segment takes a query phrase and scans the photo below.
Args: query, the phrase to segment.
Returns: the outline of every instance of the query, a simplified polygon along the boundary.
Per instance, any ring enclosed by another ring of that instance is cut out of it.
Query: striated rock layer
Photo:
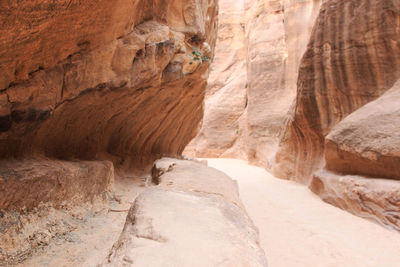
[[[52,214],[69,213],[107,195],[113,181],[113,164],[106,160],[110,160],[118,167],[139,167],[150,166],[154,159],[165,155],[179,155],[190,140],[194,137],[203,114],[203,103],[209,68],[215,44],[218,6],[216,0],[123,0],[109,1],[105,0],[69,1],[34,0],[30,1],[1,1],[0,8],[0,216],[5,217],[0,226],[0,235],[7,246],[0,247],[0,263],[26,257],[37,244],[46,246],[52,238],[70,232],[60,219],[56,225],[46,225],[44,214],[38,227],[35,219],[50,210]],[[36,228],[45,228],[45,234],[37,233]]]
[[[326,171],[317,171],[314,175],[310,185],[310,189],[325,201],[340,208],[348,211],[356,215],[376,222],[386,227],[400,231],[400,182],[388,179],[379,179],[354,175],[342,175]]]
[[[318,171],[314,176],[310,188],[326,201],[363,217],[369,218],[398,230],[400,230],[400,136],[398,130],[400,126],[400,80],[395,86],[378,99],[364,106],[351,114],[335,126],[327,136],[325,142],[325,156],[326,164],[325,168],[330,171]]]
[[[252,222],[244,210],[238,194],[237,184],[230,178],[223,173],[200,163],[164,158],[154,163],[152,180],[157,186],[139,195],[129,212],[124,229],[119,239],[115,244],[104,266],[244,266],[267,266],[265,255],[258,243],[258,233]]]
[[[314,28],[313,33],[299,70],[298,91],[294,113],[288,124],[281,142],[274,167],[274,171],[277,176],[308,183],[313,172],[323,166],[324,138],[335,125],[352,112],[378,97],[391,88],[400,75],[400,2],[391,0],[387,1],[380,0],[376,1],[363,0],[349,1],[330,0],[324,2]],[[380,176],[380,171],[374,175]]]
[[[90,159],[103,157],[108,154],[140,164],[163,154],[179,154],[195,134],[202,115],[202,105],[208,70],[216,37],[217,2],[213,0],[161,1],[139,1],[87,1],[83,2],[67,1],[36,1],[16,3],[6,2],[0,4],[0,12],[2,21],[0,47],[0,158],[7,158],[38,154],[65,159],[70,158]],[[202,56],[196,61],[192,51]],[[120,164],[114,157],[109,157]]]

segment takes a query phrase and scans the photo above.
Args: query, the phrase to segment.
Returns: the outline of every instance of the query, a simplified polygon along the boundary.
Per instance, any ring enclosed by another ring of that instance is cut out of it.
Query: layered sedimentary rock
[[[136,200],[129,212],[123,232],[111,252],[104,266],[267,266],[264,252],[259,247],[257,230],[242,207],[239,197],[236,183],[223,173],[199,163],[172,159],[163,159],[156,162],[153,168],[153,175],[152,179],[156,186],[140,195]]]
[[[398,129],[400,128],[400,81],[398,81],[392,89],[376,100],[364,106],[348,116],[334,127],[325,139],[325,149],[326,171],[320,171],[314,175],[310,188],[326,201],[358,215],[372,219],[400,230],[400,137]]]
[[[164,154],[179,154],[195,134],[202,115],[202,104],[209,65],[216,36],[216,24],[217,4],[215,0],[189,1],[88,1],[83,2],[67,1],[39,1],[15,3],[5,2],[0,5],[0,11],[2,22],[0,48],[0,157],[4,158],[30,155],[39,153],[51,157],[92,159],[108,154],[138,162]],[[197,61],[193,55],[193,50],[202,57]]]
[[[376,222],[386,227],[400,231],[400,182],[395,180],[379,178],[374,178],[355,175],[347,175],[330,172],[325,170],[322,170],[315,173],[310,185],[311,190],[325,201],[340,208],[348,211],[356,215]]]
[[[273,161],[287,114],[295,97],[296,88],[297,70],[308,41],[315,18],[318,12],[321,1],[242,1],[223,0],[220,7],[221,13],[219,27],[219,37],[216,50],[216,56],[211,73],[205,107],[205,115],[200,132],[187,149],[187,153],[195,156],[248,158],[252,163],[270,167]]]
[[[297,100],[293,115],[288,124],[281,142],[274,169],[276,176],[308,183],[313,172],[323,166],[323,157],[325,146],[325,138],[334,126],[352,112],[378,97],[391,88],[400,75],[400,3],[396,1],[374,1],[364,0],[348,1],[330,0],[325,2],[321,8],[308,48],[303,58],[299,72]],[[366,172],[372,174],[368,167],[364,163],[361,167],[355,167],[354,172],[362,174]],[[374,177],[385,177],[385,171],[380,170],[373,174]],[[328,163],[328,167],[336,168],[333,163]],[[359,148],[366,148],[361,143]],[[333,145],[328,141],[329,146]]]
[[[3,243],[0,249],[0,265],[5,261],[27,257],[37,242],[41,244],[43,229],[47,240],[70,231],[64,229],[62,220],[49,218],[49,224],[57,220],[57,226],[46,225],[46,210],[68,214],[77,209],[76,204],[82,207],[107,193],[112,183],[113,173],[113,164],[105,159],[112,161],[115,166],[142,167],[164,154],[178,155],[196,133],[203,113],[203,101],[208,73],[216,38],[217,12],[217,0],[202,0],[162,1],[157,0],[77,1],[65,1],[36,0],[32,1],[1,1],[0,9],[0,215],[3,219],[0,228]],[[32,230],[40,227],[39,233]]]
[[[48,160],[25,160],[23,161],[0,161],[0,211],[18,211],[22,209],[29,211],[37,207],[42,203],[50,204],[54,207],[69,206],[75,205],[84,202],[90,202],[97,196],[105,196],[111,190],[111,186],[114,180],[114,169],[111,162],[103,161],[85,161],[75,162]]]

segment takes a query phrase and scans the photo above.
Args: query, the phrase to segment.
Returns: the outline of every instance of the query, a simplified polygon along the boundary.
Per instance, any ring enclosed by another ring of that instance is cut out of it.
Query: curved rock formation
[[[83,2],[67,1],[38,1],[13,4],[7,1],[0,5],[2,20],[0,50],[0,157],[5,158],[41,154],[49,157],[90,159],[101,158],[108,154],[140,164],[163,154],[180,154],[186,145],[196,133],[198,124],[202,117],[202,105],[209,63],[216,37],[216,24],[217,4],[215,0],[161,1],[87,1]],[[191,52],[202,54],[201,60],[195,60]],[[108,157],[118,162],[114,157]]]
[[[321,8],[308,48],[303,58],[299,72],[298,91],[294,113],[288,124],[281,142],[274,169],[275,174],[280,177],[308,183],[313,172],[323,166],[324,138],[337,123],[354,111],[369,102],[375,99],[391,88],[400,75],[400,3],[396,1],[374,1],[364,0],[348,1],[330,0],[325,2]]]

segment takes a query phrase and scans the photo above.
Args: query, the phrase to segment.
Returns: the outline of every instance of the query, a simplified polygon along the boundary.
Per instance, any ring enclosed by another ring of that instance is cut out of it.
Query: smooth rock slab
[[[119,239],[114,245],[105,266],[138,266],[142,267],[171,266],[247,266],[267,266],[263,250],[259,246],[258,231],[242,207],[228,198],[226,192],[219,193],[212,189],[213,181],[203,179],[207,186],[201,186],[202,190],[195,190],[199,185],[192,186],[182,183],[176,188],[160,185],[144,192],[136,200],[129,212],[124,229]],[[226,180],[227,176],[216,170],[194,162],[176,160],[174,166],[166,171],[162,176],[168,174],[168,183],[174,182],[171,176],[175,175],[179,185],[179,180],[188,174],[181,171],[176,171],[176,166],[192,165],[198,168],[199,172],[206,171],[222,174],[222,179],[213,176],[218,189],[218,182],[226,183],[229,189],[229,182],[234,182]],[[165,167],[172,161],[168,158]],[[237,189],[233,193],[238,197]]]

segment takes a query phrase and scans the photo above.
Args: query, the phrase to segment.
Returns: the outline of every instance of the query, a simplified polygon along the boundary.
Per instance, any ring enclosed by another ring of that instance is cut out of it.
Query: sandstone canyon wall
[[[247,160],[247,120],[246,111],[247,101],[246,84],[247,76],[245,28],[246,23],[245,0],[221,0],[219,10],[218,34],[214,60],[211,69],[205,103],[205,112],[201,128],[195,139],[186,147],[185,154],[197,157],[239,157]]]
[[[272,169],[275,175],[281,178],[294,180],[308,185],[326,201],[359,215],[399,229],[399,197],[397,191],[399,184],[400,165],[398,161],[397,134],[396,126],[399,119],[395,107],[397,82],[400,77],[399,57],[400,41],[400,3],[394,0],[384,1],[359,0],[345,1],[336,0],[318,1],[244,1],[234,2],[225,0],[221,6],[222,13],[231,19],[220,20],[219,29],[221,34],[217,42],[217,50],[223,50],[217,57],[211,73],[211,82],[206,99],[206,114],[200,132],[187,149],[191,155],[206,157],[235,157],[247,159],[252,163]],[[244,48],[246,75],[238,75],[238,70],[244,72],[239,60]],[[227,28],[234,29],[235,35],[225,34]],[[237,14],[244,14],[245,18],[237,19]],[[229,57],[228,49],[235,56]]]
[[[306,48],[313,24],[318,12],[321,1],[293,1],[289,0],[281,1],[260,0],[256,1],[240,1],[222,0],[220,9],[219,33],[216,48],[217,53],[212,68],[205,105],[205,115],[201,129],[198,135],[186,149],[187,154],[200,157],[237,157],[246,159],[255,164],[271,168],[286,118],[296,94],[297,69],[301,58]]]
[[[0,158],[6,158],[40,154],[50,157],[94,159],[105,153],[124,159],[130,158],[135,161],[165,154],[179,154],[195,134],[202,115],[202,104],[209,64],[207,60],[195,61],[189,56],[194,50],[202,52],[205,59],[211,58],[216,36],[217,2],[213,0],[194,1],[87,1],[83,2],[67,1],[39,1],[15,3],[3,2],[0,6],[2,18],[0,49],[0,116]]]
[[[324,138],[337,123],[354,111],[369,102],[375,99],[391,88],[399,76],[399,1],[335,1],[331,0],[324,3],[322,7],[306,52],[299,70],[298,90],[295,110],[282,139],[276,161],[275,173],[279,176],[305,182],[309,181],[311,174],[323,164],[322,156],[324,149]]]
[[[166,155],[179,155],[190,140],[195,136],[203,114],[203,102],[209,69],[216,40],[218,0],[197,0],[167,1],[163,0],[71,1],[44,1],[1,1],[0,7],[0,215],[2,219],[0,223],[0,265],[5,261],[13,262],[29,255],[33,249],[47,243],[42,239],[60,234],[58,227],[64,227],[61,222],[43,234],[38,229],[38,220],[45,221],[43,206],[69,211],[98,199],[103,200],[109,196],[114,180],[114,167],[150,167],[154,159]],[[21,220],[28,223],[22,225]]]
[[[399,230],[400,222],[400,200],[398,192],[400,172],[398,140],[398,93],[400,74],[400,3],[396,1],[371,1],[365,0],[343,1],[331,0],[325,1],[322,6],[306,51],[300,66],[296,102],[293,112],[281,141],[274,168],[275,175],[309,184],[311,189],[326,201],[360,216],[365,217]]]

